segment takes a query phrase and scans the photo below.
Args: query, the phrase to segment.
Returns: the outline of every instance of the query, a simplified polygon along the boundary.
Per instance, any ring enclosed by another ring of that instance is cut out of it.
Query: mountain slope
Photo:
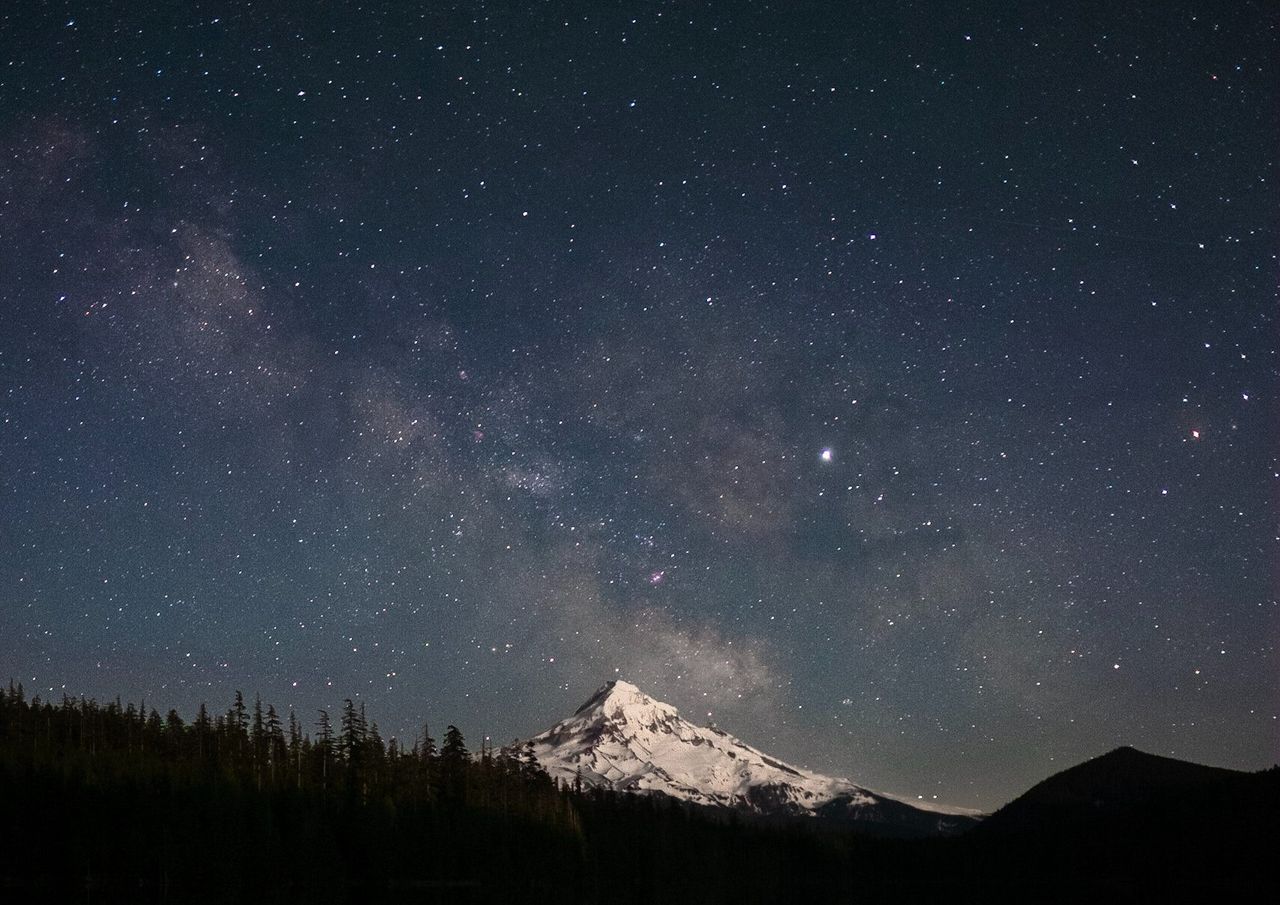
[[[1219,821],[1239,823],[1254,814],[1275,813],[1272,809],[1280,805],[1280,772],[1251,773],[1202,765],[1149,754],[1130,747],[1122,747],[1056,774],[1041,782],[985,820],[982,833],[990,835],[1015,835],[1033,828],[1063,834],[1077,831],[1093,835],[1108,829],[1118,830],[1141,823],[1165,833],[1181,825],[1191,826]]]
[[[1266,901],[1275,899],[1275,815],[1280,812],[1280,767],[1253,773],[1210,767],[1153,755],[1125,747],[1087,761],[1044,780],[982,822],[964,838],[965,864],[978,875],[1002,882],[1006,889],[1069,889],[1062,901]]]
[[[855,823],[868,830],[901,835],[921,835],[959,831],[977,819],[970,813],[908,803],[865,789],[845,779],[832,778],[786,764],[713,727],[700,727],[682,718],[674,707],[653,699],[626,681],[607,682],[570,717],[529,740],[541,765],[554,777],[620,791],[660,794],[696,804],[771,816],[814,816]]]

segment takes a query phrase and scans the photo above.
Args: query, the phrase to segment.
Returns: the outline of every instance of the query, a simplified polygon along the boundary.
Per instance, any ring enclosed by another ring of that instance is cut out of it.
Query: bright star
[[[823,462],[831,462],[833,458],[833,452],[831,448],[825,448],[820,452],[820,457]]]

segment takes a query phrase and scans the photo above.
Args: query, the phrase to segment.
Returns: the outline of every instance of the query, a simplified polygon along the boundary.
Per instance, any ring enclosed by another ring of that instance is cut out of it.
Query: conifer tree
[[[339,733],[338,746],[340,754],[349,764],[354,765],[359,761],[366,733],[364,722],[363,707],[358,711],[351,699],[345,699]]]
[[[236,690],[232,709],[228,715],[227,724],[232,737],[232,750],[237,761],[243,753],[243,746],[247,736],[248,721],[245,702],[241,690]]]
[[[414,746],[418,757],[418,771],[422,792],[430,799],[435,797],[436,764],[438,753],[435,742],[430,734],[428,724],[424,723],[420,742]]]
[[[382,761],[386,756],[386,748],[377,725],[376,721],[369,725],[366,740],[366,746],[369,758],[375,763]]]
[[[443,747],[441,751],[441,759],[447,763],[456,764],[465,762],[469,756],[469,752],[466,747],[465,740],[457,726],[449,725],[446,730]]]
[[[186,729],[181,717],[175,709],[170,709],[166,716],[164,730],[165,747],[171,757],[176,758],[184,756],[183,743],[187,734]]]
[[[300,790],[302,786],[302,737],[300,725],[294,711],[291,706],[289,713],[289,721],[287,751],[287,756],[290,762],[294,764],[296,784]]]
[[[260,696],[255,693],[255,702],[253,707],[250,740],[250,748],[256,787],[261,788],[264,763],[266,759],[266,738],[263,709]]]
[[[182,733],[185,727],[184,723],[177,710],[171,708],[166,715],[165,727],[167,732],[176,737]]]
[[[544,779],[548,776],[541,766],[537,758],[532,740],[528,740],[525,744],[520,759],[520,766],[522,774],[527,778],[533,780]]]
[[[199,760],[203,763],[208,753],[207,746],[211,741],[212,733],[212,724],[205,704],[201,702],[194,725],[194,729],[197,742],[197,753]]]
[[[330,717],[326,710],[320,709],[318,713],[317,734],[317,750],[321,759],[322,789],[327,790],[328,766],[333,747],[333,735]]]
[[[134,706],[131,701],[123,711],[124,719],[124,726],[126,742],[126,750],[132,751],[134,740],[134,725],[136,721],[137,714]],[[38,708],[39,696],[33,698],[32,703],[32,710]]]
[[[466,788],[466,772],[470,757],[462,734],[456,726],[449,725],[446,731],[440,757],[445,793],[450,799],[459,800],[464,799]]]
[[[267,760],[271,784],[275,786],[276,776],[276,769],[284,751],[284,739],[279,718],[273,705],[268,705],[264,726],[266,740]]]

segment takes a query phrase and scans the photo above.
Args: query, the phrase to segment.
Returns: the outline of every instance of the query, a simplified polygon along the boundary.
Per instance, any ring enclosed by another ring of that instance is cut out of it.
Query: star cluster
[[[7,7],[0,30],[0,669],[39,693],[144,698],[190,710],[244,689],[306,714],[358,694],[389,733],[411,736],[426,718],[502,739],[539,731],[615,674],[774,753],[876,788],[992,808],[1051,771],[1120,744],[1231,766],[1266,767],[1278,748],[1275,274],[1276,18],[1257,6],[1170,2],[1114,5],[1091,14],[993,4],[536,4],[249,6],[49,3]]]

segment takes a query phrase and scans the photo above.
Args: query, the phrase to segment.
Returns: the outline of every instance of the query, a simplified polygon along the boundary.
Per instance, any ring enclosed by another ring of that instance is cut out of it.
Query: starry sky
[[[1265,3],[982,4],[978,3],[75,3],[20,0],[0,10],[0,671],[35,692],[225,708],[236,688],[311,716],[355,695],[389,736],[455,721],[472,741],[532,735],[571,711],[604,681],[619,676],[775,755],[882,790],[992,809],[1048,774],[1120,744],[1226,766],[1264,768],[1280,750],[1276,275],[1277,13]]]

